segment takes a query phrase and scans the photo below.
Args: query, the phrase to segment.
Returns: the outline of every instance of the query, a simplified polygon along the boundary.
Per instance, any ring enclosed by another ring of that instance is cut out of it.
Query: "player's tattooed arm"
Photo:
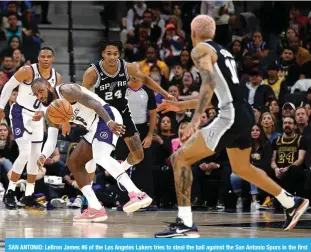
[[[115,134],[119,136],[122,136],[125,132],[125,126],[114,121],[111,118],[106,110],[99,101],[85,93],[81,90],[81,87],[76,84],[68,84],[70,85],[65,85],[61,86],[61,90],[60,90],[63,96],[67,101],[72,102],[77,102],[89,108],[94,110],[99,116],[107,125],[111,131]]]
[[[97,75],[95,69],[93,67],[89,67],[85,72],[83,76],[82,86],[88,89],[89,89],[95,85],[97,81]]]
[[[130,76],[133,76],[138,79],[142,81],[142,83],[154,91],[161,94],[162,95],[167,99],[172,100],[177,100],[175,99],[157,83],[153,80],[147,75],[142,72],[138,63],[127,63],[127,67],[128,73]]]
[[[199,71],[202,81],[196,110],[192,120],[193,125],[197,128],[199,125],[201,116],[207,107],[211,100],[213,95],[216,83],[214,74],[213,69],[213,63],[211,53],[208,51],[211,50],[204,45],[199,45],[193,49],[191,53],[191,56],[195,64]]]

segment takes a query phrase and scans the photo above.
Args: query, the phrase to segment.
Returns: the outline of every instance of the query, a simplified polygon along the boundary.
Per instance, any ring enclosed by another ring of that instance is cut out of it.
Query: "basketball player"
[[[244,100],[236,71],[236,67],[234,59],[230,53],[212,40],[215,34],[215,21],[207,15],[199,15],[191,22],[191,37],[194,48],[191,53],[192,58],[200,74],[202,81],[198,100],[193,100],[181,102],[172,102],[168,101],[160,106],[159,110],[165,111],[178,111],[182,109],[196,109],[191,122],[182,133],[182,140],[189,138],[171,157],[171,162],[173,167],[178,206],[178,216],[175,223],[171,224],[168,229],[156,234],[155,237],[160,238],[183,237],[199,237],[198,229],[192,220],[191,203],[190,199],[192,179],[191,164],[226,148],[233,173],[273,195],[286,209],[286,220],[284,230],[291,230],[309,205],[309,201],[298,197],[294,197],[281,188],[267,176],[265,172],[250,165],[251,141],[251,129],[254,123],[254,119],[250,105]],[[219,114],[210,125],[198,130],[200,119],[214,93],[218,99]]]
[[[14,194],[16,187],[16,183],[19,179],[27,162],[27,182],[25,195],[20,201],[21,204],[31,206],[34,204],[34,191],[35,181],[38,170],[36,162],[40,155],[43,141],[44,127],[43,118],[45,109],[41,102],[33,95],[30,83],[37,78],[45,78],[53,87],[61,82],[61,78],[60,74],[56,72],[52,65],[54,61],[54,54],[52,49],[48,47],[44,47],[39,51],[38,64],[33,64],[30,66],[24,66],[19,69],[4,86],[0,99],[0,121],[5,117],[3,110],[8,101],[13,89],[19,86],[16,102],[12,106],[10,112],[11,125],[15,140],[19,148],[19,155],[13,165],[11,179],[5,197],[4,203],[8,209],[16,209],[16,204]]]
[[[132,119],[131,113],[128,106],[128,102],[125,96],[128,85],[129,76],[132,76],[139,80],[152,90],[163,95],[166,99],[173,100],[176,99],[172,96],[159,85],[141,71],[138,64],[132,63],[128,63],[123,60],[119,59],[123,48],[121,42],[110,41],[106,41],[102,49],[102,60],[90,66],[85,73],[83,77],[83,86],[89,89],[93,87],[95,88],[95,93],[106,102],[116,108],[120,112],[123,119],[123,123],[126,127],[126,131],[123,137],[129,149],[130,153],[125,161],[121,165],[125,170],[138,163],[144,158],[144,154],[142,144],[138,132]]]
[[[109,156],[115,147],[118,137],[124,134],[125,128],[122,124],[122,118],[118,110],[109,105],[92,92],[76,84],[62,84],[52,89],[51,85],[44,79],[37,79],[32,84],[32,91],[36,96],[44,105],[48,105],[55,99],[65,99],[72,104],[73,114],[70,121],[83,126],[89,131],[86,134],[72,153],[67,163],[68,168],[72,173],[81,191],[88,201],[89,207],[81,215],[74,217],[74,221],[80,221],[97,222],[107,220],[107,215],[105,209],[101,205],[96,197],[94,192],[91,187],[88,173],[93,173],[96,168],[91,159],[93,158],[95,163],[103,167],[121,184],[129,191],[130,200],[123,208],[125,212],[133,212],[142,207],[146,207],[150,205],[152,200],[148,195],[140,191],[133,183],[118,161]],[[49,121],[48,137],[38,163],[40,167],[44,164],[46,158],[52,154],[56,146],[59,126]],[[69,120],[63,127],[63,134],[65,134],[70,128]],[[85,170],[84,165],[91,160],[87,165]]]

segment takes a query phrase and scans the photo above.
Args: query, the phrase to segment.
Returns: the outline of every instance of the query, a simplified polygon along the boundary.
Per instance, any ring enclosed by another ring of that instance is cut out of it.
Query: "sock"
[[[91,185],[87,185],[82,188],[81,187],[81,191],[86,198],[88,202],[89,207],[94,209],[99,210],[103,207],[102,206],[98,200],[93,190],[92,189]]]
[[[193,223],[192,217],[191,206],[184,206],[182,207],[178,207],[178,217],[183,220],[185,226],[186,225],[188,227],[192,227]]]
[[[282,189],[281,193],[278,195],[274,197],[282,204],[283,208],[284,207],[287,209],[291,208],[295,205],[294,198],[294,197],[283,189]]]
[[[127,160],[127,158],[125,161],[121,163],[122,168],[126,171],[127,170],[134,165],[129,164]]]
[[[137,193],[141,192],[135,185],[130,178],[127,173],[122,173],[117,179],[118,182],[122,184],[122,186],[124,186],[128,192],[133,192]]]
[[[28,183],[27,181],[26,185],[25,196],[31,196],[34,192],[35,183]]]
[[[14,182],[10,180],[9,185],[7,191],[8,192],[10,190],[15,191],[16,187],[16,182]]]

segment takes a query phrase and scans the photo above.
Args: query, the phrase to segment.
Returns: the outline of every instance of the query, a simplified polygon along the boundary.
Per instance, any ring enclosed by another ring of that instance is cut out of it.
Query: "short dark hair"
[[[105,50],[107,46],[112,46],[116,47],[119,51],[120,54],[123,50],[123,45],[121,41],[120,41],[105,40],[101,42],[101,47],[103,52]]]
[[[292,116],[287,116],[283,117],[283,123],[285,119],[288,118],[292,119],[295,125],[296,123],[295,118]]]
[[[48,47],[42,47],[39,51],[39,53],[44,50],[48,50],[51,51],[53,56],[54,56],[54,52],[52,48]]]
[[[13,15],[17,17],[15,18],[18,18],[18,14],[15,12],[8,12],[6,16],[8,17]]]
[[[282,51],[282,54],[285,50],[289,50],[293,52],[294,53],[293,49],[289,47],[284,47]]]

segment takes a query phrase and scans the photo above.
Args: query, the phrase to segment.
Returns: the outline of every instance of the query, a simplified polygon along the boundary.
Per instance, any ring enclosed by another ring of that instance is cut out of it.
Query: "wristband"
[[[109,126],[109,123],[113,121],[111,120],[110,119],[107,123],[107,126]]]

